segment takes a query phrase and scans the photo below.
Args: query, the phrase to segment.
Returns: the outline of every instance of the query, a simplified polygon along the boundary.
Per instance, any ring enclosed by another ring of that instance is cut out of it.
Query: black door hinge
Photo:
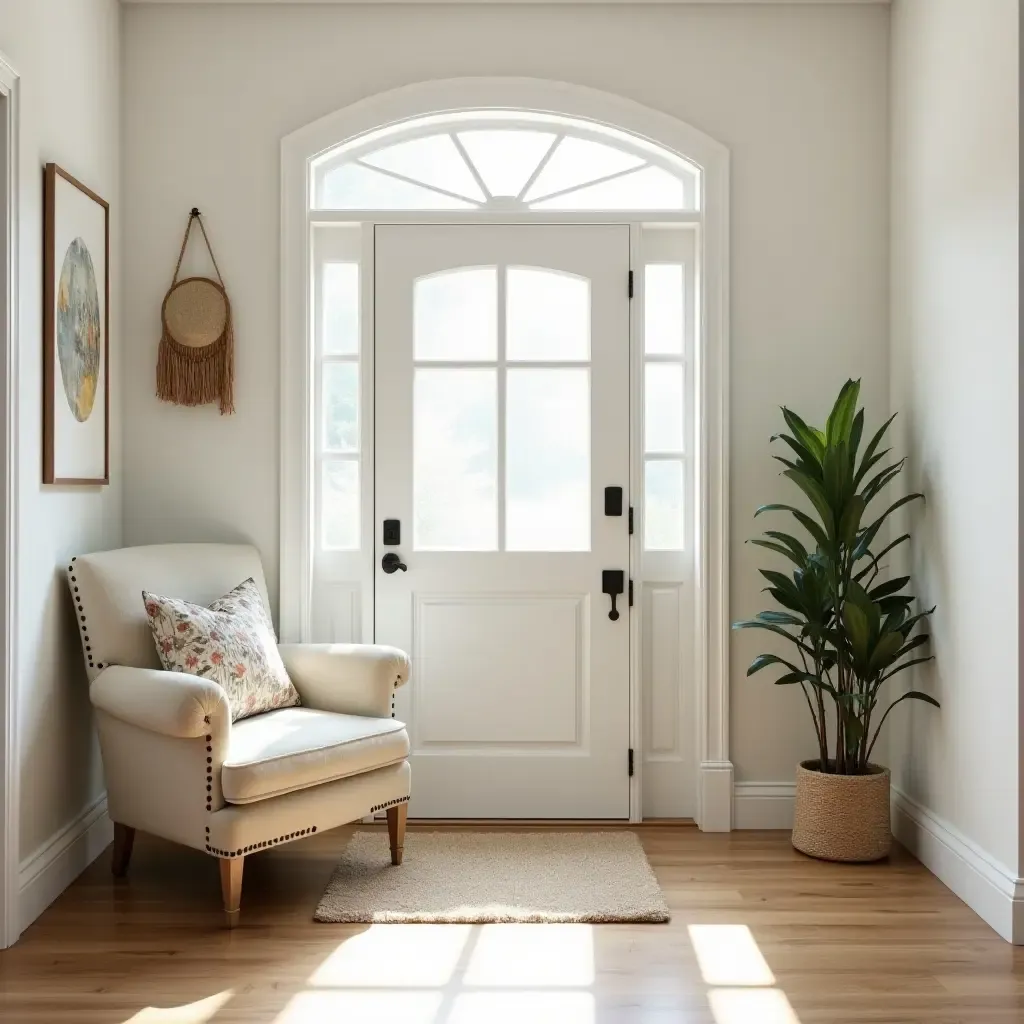
[[[628,774],[631,778],[634,774],[634,752],[633,748],[629,748],[628,753]]]
[[[630,506],[628,512],[628,532],[631,536],[634,532],[634,510],[632,506]]]
[[[631,269],[628,274],[628,296],[631,300],[634,296],[634,273]]]
[[[633,581],[634,580],[630,579],[628,585],[628,603],[631,608],[634,602],[633,593]]]

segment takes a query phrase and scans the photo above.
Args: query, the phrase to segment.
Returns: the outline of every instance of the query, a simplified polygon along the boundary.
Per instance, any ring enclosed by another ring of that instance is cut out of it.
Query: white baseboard
[[[49,839],[19,864],[19,923],[22,932],[45,910],[112,841],[113,827],[107,815],[107,802],[105,792],[91,804],[76,818]]]
[[[738,829],[791,830],[793,825],[795,794],[795,782],[741,782],[734,785],[733,806],[733,828]]]
[[[892,791],[892,827],[894,836],[950,889],[1007,941],[1024,945],[1024,881],[951,825],[893,786]]]

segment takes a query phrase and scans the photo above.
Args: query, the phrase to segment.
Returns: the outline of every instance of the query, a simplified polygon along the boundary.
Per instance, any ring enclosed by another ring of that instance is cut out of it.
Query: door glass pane
[[[645,370],[645,452],[679,452],[683,450],[683,366],[677,363],[647,363]]]
[[[620,177],[565,193],[557,197],[532,203],[532,208],[569,210],[600,209],[616,210],[639,209],[684,209],[684,190],[682,181],[660,168],[647,167],[627,174]]]
[[[322,282],[322,345],[324,353],[342,355],[357,354],[359,345],[359,288],[358,265],[354,263],[339,263],[333,262],[324,264]]]
[[[359,437],[358,412],[358,364],[354,362],[328,362],[323,363],[322,377],[323,385],[323,438],[324,448],[329,451],[354,452],[358,450]]]
[[[518,196],[550,147],[555,137],[554,133],[514,130],[473,130],[458,133],[458,137],[492,196]]]
[[[323,534],[322,541],[324,548],[334,550],[357,550],[359,546],[359,468],[356,460],[326,461],[323,465],[322,492],[322,522]]]
[[[379,209],[384,210],[477,209],[477,204],[449,196],[437,191],[405,181],[358,164],[344,164],[323,175],[319,191],[317,207],[329,209]]]
[[[590,549],[590,417],[589,370],[581,369],[509,369],[507,374],[506,501],[506,549],[513,551],[581,551]]]
[[[585,361],[589,359],[590,345],[590,282],[584,278],[557,271],[510,266],[507,273],[507,356],[510,360],[567,361]]]
[[[683,324],[683,268],[681,264],[652,264],[645,267],[644,288],[644,322],[645,350],[647,354],[679,355],[683,352],[684,331]]]
[[[525,198],[529,202],[560,191],[583,185],[603,177],[640,166],[644,163],[643,159],[634,155],[597,142],[571,137],[562,140],[545,165]]]
[[[413,421],[413,459],[414,547],[419,550],[496,550],[498,545],[497,504],[497,375],[495,369],[421,369],[415,369]]]
[[[684,529],[683,506],[684,497],[683,476],[683,463],[679,460],[648,460],[645,465],[645,505],[644,534],[645,548],[649,550],[681,550],[684,546]]]
[[[476,267],[443,272],[417,279],[414,286],[414,357],[418,360],[495,360],[497,355],[497,269],[493,267]]]
[[[448,133],[409,141],[384,148],[362,158],[366,163],[480,202],[486,198],[473,176],[461,154]]]

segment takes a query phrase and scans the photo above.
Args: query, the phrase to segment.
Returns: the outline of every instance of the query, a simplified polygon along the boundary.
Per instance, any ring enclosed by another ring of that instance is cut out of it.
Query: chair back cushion
[[[142,595],[143,590],[176,597],[207,606],[251,576],[258,587],[268,610],[270,606],[259,554],[253,546],[217,544],[168,544],[126,548],[78,556],[68,564],[68,575],[90,681],[108,664],[161,669]]]

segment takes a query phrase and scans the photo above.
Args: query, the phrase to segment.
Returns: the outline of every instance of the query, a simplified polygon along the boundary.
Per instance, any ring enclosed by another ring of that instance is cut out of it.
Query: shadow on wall
[[[19,695],[21,785],[21,861],[37,853],[56,833],[72,822],[101,794],[103,786],[99,752],[92,723],[89,689],[75,611],[62,564],[54,570],[37,633],[20,651],[20,680],[53,679],[53,687],[46,693],[23,691]]]

